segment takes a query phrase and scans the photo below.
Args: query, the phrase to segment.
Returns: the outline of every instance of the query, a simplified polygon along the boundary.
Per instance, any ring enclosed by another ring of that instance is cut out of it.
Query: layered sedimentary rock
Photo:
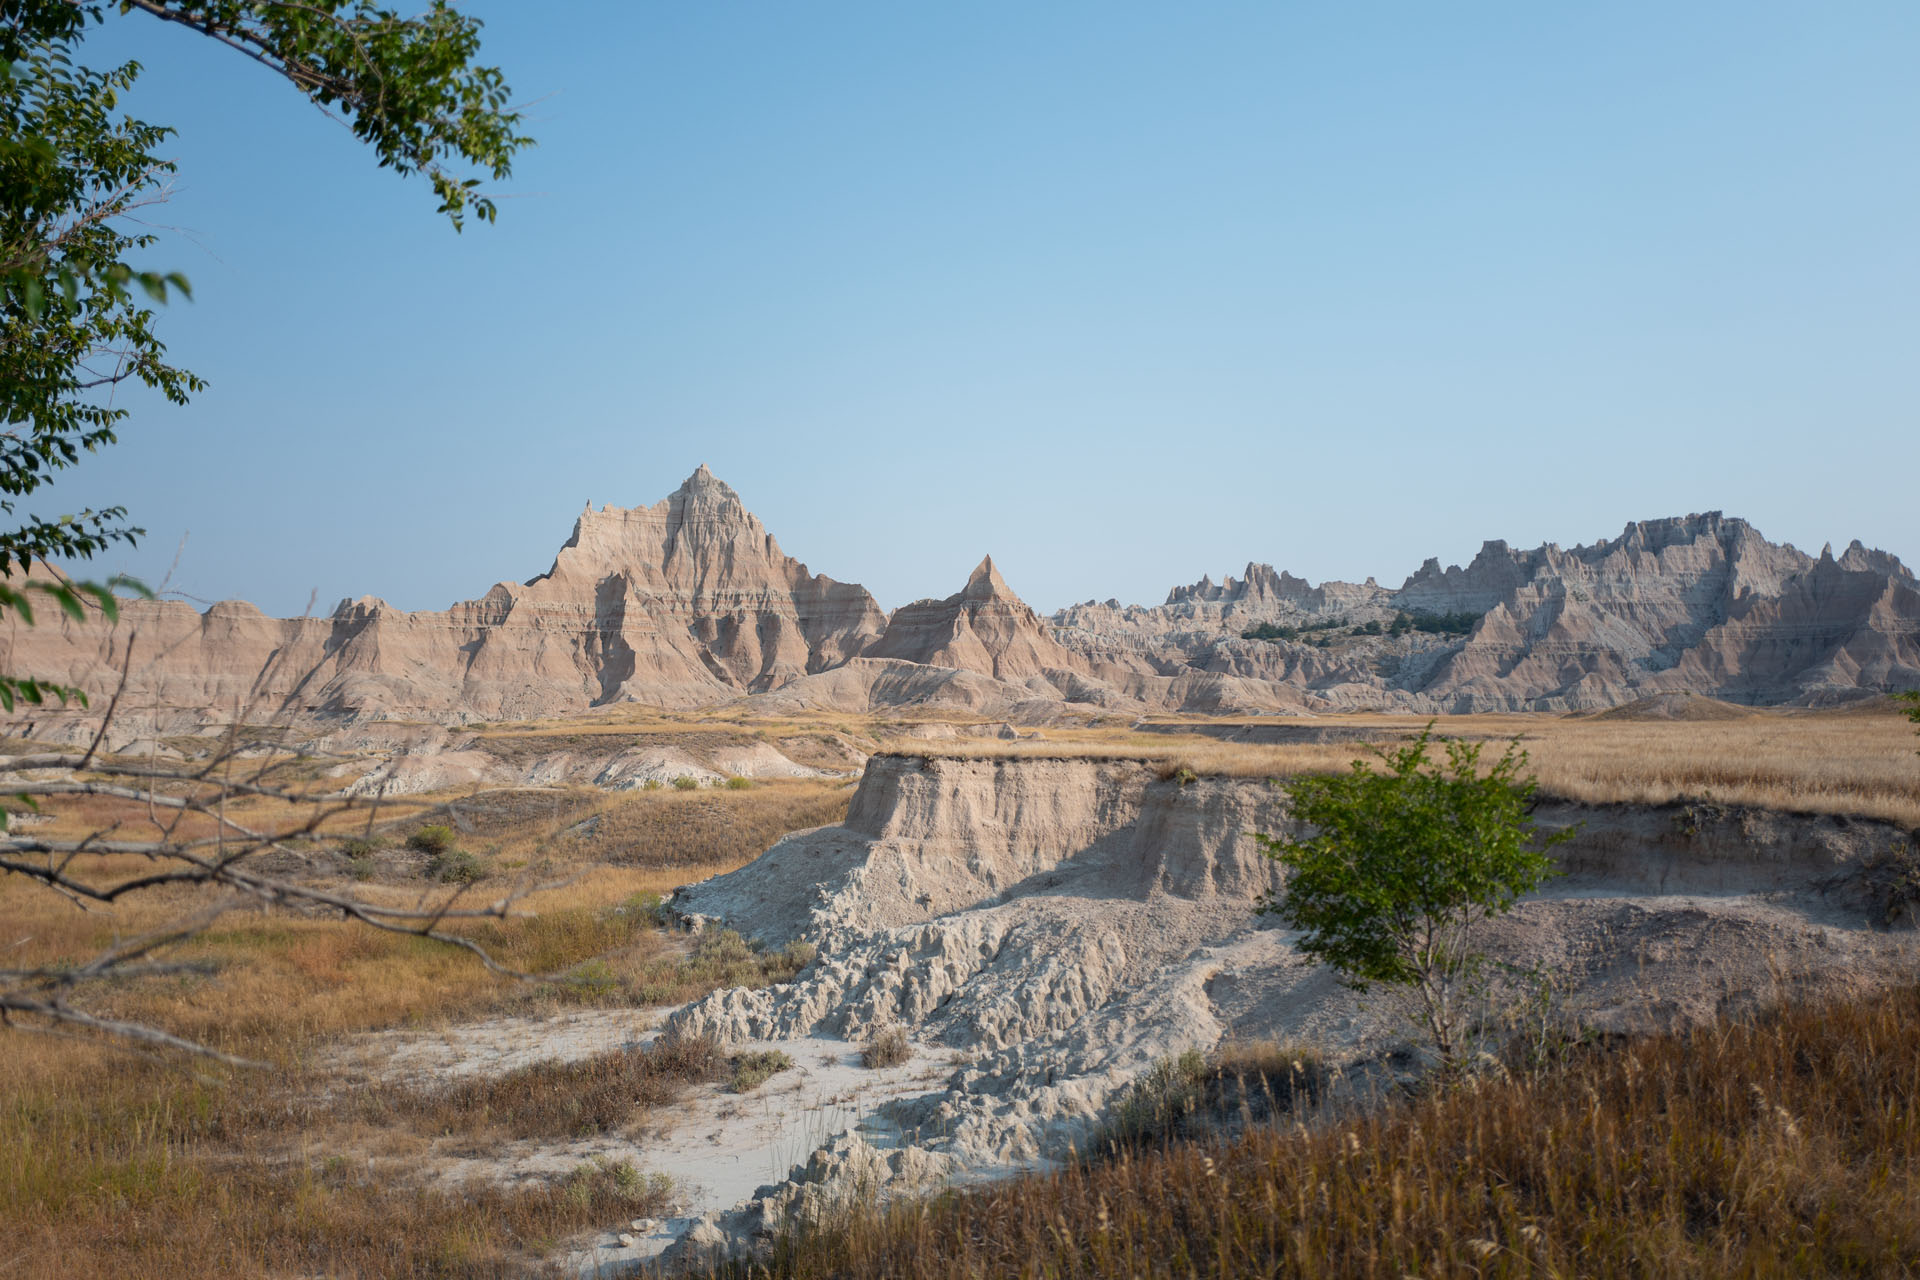
[[[222,602],[202,613],[178,602],[128,603],[117,627],[97,620],[28,629],[11,622],[5,667],[105,692],[124,664],[129,672],[128,713],[151,706],[230,720],[238,709],[445,720],[490,719],[551,715],[630,699],[668,707],[711,704],[841,664],[880,637],[887,619],[864,588],[815,574],[785,554],[733,491],[702,466],[671,496],[652,507],[585,509],[550,571],[523,584],[506,583],[444,612],[405,612],[372,598],[344,602],[326,619],[273,620],[241,602]]]
[[[1564,710],[1604,707],[1662,693],[1689,691],[1747,704],[1826,701],[1866,691],[1920,687],[1920,589],[1897,557],[1854,543],[1836,559],[1829,548],[1818,557],[1768,541],[1744,521],[1711,513],[1631,524],[1617,539],[1566,550],[1552,544],[1523,552],[1489,541],[1468,566],[1443,569],[1432,559],[1393,592],[1368,583],[1312,585],[1257,564],[1240,578],[1173,589],[1165,604],[1150,609],[1088,602],[1053,616],[1056,638],[1093,661],[1164,671],[1186,666],[1299,689],[1310,707],[1378,707],[1419,711]],[[1462,614],[1476,620],[1465,635],[1415,630],[1393,635],[1394,618]],[[1240,638],[1261,623],[1296,628],[1300,635],[1275,641]],[[1363,634],[1369,623],[1383,623],[1381,636]]]
[[[842,1134],[731,1209],[711,1213],[674,1248],[669,1260],[768,1250],[786,1230],[860,1205],[1088,1150],[1129,1086],[1177,1054],[1233,1041],[1307,1043],[1343,1068],[1336,1095],[1366,1099],[1405,1076],[1405,1023],[1379,1001],[1361,999],[1298,950],[1299,935],[1256,909],[1281,878],[1250,832],[1291,833],[1283,796],[1260,779],[1160,779],[1136,762],[1075,759],[969,760],[883,754],[871,758],[844,824],[791,834],[743,869],[678,890],[671,907],[702,927],[726,925],[771,946],[802,940],[816,957],[790,984],[718,990],[670,1014],[663,1035],[703,1033],[740,1048],[811,1047],[819,1036],[854,1042],[893,1031],[929,1066],[915,1096],[886,1099],[857,1130]],[[1910,983],[1916,954],[1911,905],[1886,869],[1910,845],[1906,831],[1884,822],[1741,809],[1579,805],[1543,797],[1534,820],[1571,837],[1554,851],[1563,872],[1474,936],[1503,971],[1552,975],[1556,1012],[1611,1033],[1683,1027],[1779,998],[1781,976],[1805,994]]]
[[[921,600],[894,611],[882,636],[868,651],[868,657],[897,659],[925,665],[965,669],[1014,683],[1059,672],[1087,672],[1087,661],[1058,644],[1033,611],[1008,587],[988,555],[974,571],[962,591],[942,600]]]
[[[1309,712],[1363,707],[1432,712],[1593,709],[1683,691],[1747,705],[1838,700],[1867,691],[1920,688],[1920,586],[1895,556],[1858,545],[1816,557],[1768,541],[1743,521],[1715,513],[1631,524],[1619,538],[1587,546],[1518,550],[1489,541],[1464,569],[1429,561],[1399,587],[1304,580],[1256,563],[1240,576],[1175,588],[1158,607],[1087,602],[1043,620],[1012,591],[989,557],[956,595],[910,603],[887,617],[863,588],[816,574],[786,555],[735,493],[703,468],[653,507],[585,509],[548,573],[437,612],[405,612],[372,597],[343,602],[329,617],[279,621],[232,600],[200,612],[181,602],[128,602],[119,624],[5,621],[0,669],[79,686],[102,698],[128,673],[118,715],[128,733],[175,732],[267,714],[454,722],[556,715],[624,701],[689,708],[749,697],[766,712],[869,712],[911,707],[1034,724],[1065,714]]]

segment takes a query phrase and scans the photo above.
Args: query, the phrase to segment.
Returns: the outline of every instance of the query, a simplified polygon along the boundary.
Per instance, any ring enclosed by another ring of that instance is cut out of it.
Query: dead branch
[[[281,781],[288,766],[313,759],[314,753],[276,742],[293,726],[298,688],[262,716],[263,690],[272,687],[275,664],[262,671],[209,760],[187,767],[101,754],[129,681],[131,648],[120,664],[118,687],[86,749],[0,757],[0,794],[28,803],[89,798],[122,802],[141,817],[119,817],[74,838],[14,830],[0,834],[0,875],[20,875],[82,907],[106,907],[132,894],[175,886],[224,891],[226,896],[154,933],[104,949],[82,962],[0,968],[0,1027],[81,1034],[159,1050],[185,1052],[235,1065],[259,1065],[146,1024],[102,1016],[72,1003],[106,980],[205,971],[205,964],[167,960],[163,953],[202,934],[215,920],[244,903],[321,910],[378,930],[420,937],[470,952],[489,972],[525,981],[554,981],[564,974],[533,974],[502,963],[458,925],[523,915],[525,899],[568,883],[521,880],[491,900],[480,900],[468,885],[397,906],[314,885],[255,866],[261,855],[274,851],[305,857],[341,827],[344,818],[364,812],[370,833],[385,786],[369,798]],[[252,816],[233,807],[244,800],[246,806],[283,806],[279,819]],[[256,766],[242,767],[247,752],[265,748]],[[425,810],[422,817],[454,812],[450,802]]]

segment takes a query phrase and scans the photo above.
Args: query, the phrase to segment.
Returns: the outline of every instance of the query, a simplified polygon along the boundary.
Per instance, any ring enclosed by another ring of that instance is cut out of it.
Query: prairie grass
[[[782,1237],[769,1262],[723,1269],[730,1276],[921,1280],[973,1277],[1268,1277],[1777,1276],[1907,1275],[1920,1268],[1920,989],[1910,988],[1870,997],[1792,1006],[1748,1021],[1724,1021],[1693,1032],[1571,1050],[1535,1075],[1493,1080],[1284,1128],[1255,1126],[1231,1141],[1180,1142],[1140,1148],[889,1212],[863,1212],[835,1227]]]
[[[117,981],[92,993],[91,1010],[151,1022],[224,1051],[274,1064],[269,1073],[146,1059],[100,1043],[0,1030],[0,1222],[0,1276],[126,1277],[279,1276],[529,1276],[574,1233],[665,1211],[672,1191],[620,1164],[587,1163],[562,1176],[516,1185],[441,1186],[420,1177],[423,1155],[449,1134],[479,1150],[504,1139],[620,1129],[671,1109],[674,1092],[705,1071],[692,1048],[556,1064],[439,1091],[338,1081],[324,1064],[328,1043],[350,1033],[593,1006],[676,1004],[716,988],[783,980],[810,957],[795,951],[764,953],[724,930],[692,937],[663,927],[658,898],[681,884],[739,867],[786,830],[839,820],[851,792],[835,782],[776,781],[746,791],[706,790],[691,796],[534,789],[453,799],[456,839],[495,869],[490,879],[457,889],[425,879],[426,853],[401,846],[441,795],[383,808],[374,843],[347,849],[323,841],[281,870],[395,903],[498,897],[517,887],[552,883],[519,903],[526,913],[461,928],[508,967],[553,978],[529,984],[492,975],[464,950],[342,921],[241,904],[169,957],[202,963],[202,972]],[[159,928],[207,905],[204,894],[162,887],[86,911],[18,877],[0,877],[0,939],[10,967],[56,963]],[[136,807],[84,798],[48,804],[47,822],[78,834],[104,823],[145,821]],[[135,869],[138,859],[96,856],[96,871]],[[337,840],[364,839],[364,824]]]
[[[1323,1056],[1311,1048],[1274,1043],[1229,1041],[1209,1055],[1195,1049],[1158,1063],[1133,1084],[1114,1106],[1089,1148],[1096,1153],[1116,1153],[1179,1137],[1199,1137],[1308,1107],[1320,1099],[1332,1076]]]
[[[592,832],[563,837],[573,843],[566,856],[626,868],[654,868],[745,864],[787,832],[843,821],[853,792],[839,780],[760,780],[747,789],[703,788],[686,791],[667,789],[598,795],[595,805],[575,822],[592,822]]]
[[[643,1048],[623,1049],[569,1062],[541,1062],[495,1077],[466,1078],[441,1091],[404,1091],[396,1098],[380,1098],[374,1106],[384,1114],[399,1113],[435,1132],[498,1130],[514,1138],[578,1137],[627,1129],[645,1118],[648,1111],[677,1101],[691,1084],[726,1079],[728,1063],[711,1038],[694,1036],[662,1040]]]
[[[93,1006],[276,1064],[271,1074],[159,1065],[101,1045],[0,1030],[0,1276],[525,1276],[576,1231],[662,1211],[671,1191],[618,1164],[596,1163],[523,1187],[440,1187],[417,1178],[410,1161],[449,1130],[478,1145],[503,1136],[609,1131],[670,1108],[685,1067],[624,1057],[541,1067],[445,1093],[368,1092],[314,1113],[329,1085],[318,1063],[330,1039],[358,1031],[568,1008],[680,1002],[717,987],[780,981],[812,958],[800,951],[765,954],[722,932],[693,938],[661,928],[658,894],[745,863],[786,831],[841,821],[852,793],[838,781],[762,781],[751,789],[606,793],[578,787],[409,798],[333,826],[284,869],[400,904],[451,894],[484,901],[537,884],[520,915],[465,928],[508,966],[554,978],[527,984],[491,976],[464,951],[315,916],[242,907],[174,953],[206,971],[113,983]],[[1907,1102],[1920,1091],[1920,997],[1909,993],[1581,1057],[1552,1074],[1386,1108],[1326,1133],[1251,1132],[1234,1143],[1161,1147],[1153,1134],[1042,1181],[936,1201],[921,1218],[862,1220],[852,1232],[784,1244],[775,1268],[792,1275],[1417,1274],[1882,1274],[1920,1270],[1920,1152]],[[1859,813],[1920,825],[1920,766],[1911,724],[1891,714],[1765,714],[1708,724],[1511,716],[1443,718],[1438,730],[1491,739],[1520,733],[1548,790],[1581,799],[1655,801],[1708,792],[1724,803]],[[1360,746],[1257,747],[1115,727],[1053,730],[1045,741],[912,743],[916,754],[1084,756],[1145,761],[1166,772],[1257,777],[1346,766]],[[152,930],[205,904],[193,892],[158,889],[88,912],[10,876],[0,879],[0,939],[10,967],[58,962]],[[493,875],[459,888],[433,883],[403,838],[425,822],[445,823]],[[48,805],[41,829],[80,834],[109,824],[138,839],[147,816],[126,802],[80,798]],[[673,733],[878,736],[884,726],[801,721],[765,726],[689,717]],[[300,819],[292,807],[238,798],[229,813],[257,826]],[[1424,725],[1418,717],[1355,716],[1312,723],[1364,725],[1388,739]],[[1277,1051],[1251,1048],[1233,1080],[1269,1080]],[[1228,1075],[1202,1073],[1202,1110],[1232,1103]],[[641,721],[612,720],[577,732],[632,734]]]
[[[286,1276],[421,1277],[515,1280],[542,1272],[539,1260],[567,1236],[637,1216],[661,1216],[671,1203],[671,1188],[625,1165],[584,1163],[566,1177],[512,1189],[479,1183],[451,1190],[410,1184],[343,1157],[295,1167],[272,1155],[243,1155],[217,1160],[198,1159],[192,1148],[170,1150],[150,1145],[96,1147],[97,1164],[75,1164],[67,1153],[39,1148],[9,1153],[0,1204],[9,1231],[0,1262],[18,1275],[103,1280]],[[49,1158],[63,1169],[49,1178],[40,1175]]]
[[[1840,813],[1920,826],[1920,758],[1912,725],[1892,709],[1871,711],[1758,711],[1731,720],[1687,721],[1576,718],[1553,715],[1490,715],[1427,717],[1376,715],[1319,718],[1303,725],[1365,729],[1382,743],[1401,740],[1433,721],[1436,734],[1490,740],[1519,737],[1545,794],[1591,803],[1662,803],[1706,796],[1722,803],[1812,813]],[[896,754],[969,759],[1057,758],[1143,761],[1168,778],[1185,768],[1202,777],[1273,777],[1340,770],[1367,753],[1363,743],[1256,744],[1227,742],[1197,734],[1140,734],[1117,729],[1076,731],[1040,740],[967,739],[890,744]],[[1267,720],[1223,723],[1265,725],[1292,723]]]

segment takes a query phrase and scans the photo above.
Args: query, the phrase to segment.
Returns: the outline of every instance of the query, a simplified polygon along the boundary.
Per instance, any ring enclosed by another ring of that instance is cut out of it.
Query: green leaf
[[[90,582],[77,582],[76,588],[90,595],[97,603],[103,614],[110,623],[118,621],[118,602],[112,591],[104,585]]]
[[[36,584],[46,594],[54,599],[64,613],[77,622],[84,622],[87,617],[77,591],[72,586],[65,584]]]

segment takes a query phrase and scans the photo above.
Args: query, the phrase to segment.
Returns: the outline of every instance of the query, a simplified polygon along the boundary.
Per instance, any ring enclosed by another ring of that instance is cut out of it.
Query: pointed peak
[[[737,492],[713,474],[703,462],[668,500],[696,506],[702,510],[737,508],[744,513],[746,507]]]
[[[1013,593],[999,573],[990,555],[983,559],[970,576],[963,594],[970,598],[1013,597]]]

